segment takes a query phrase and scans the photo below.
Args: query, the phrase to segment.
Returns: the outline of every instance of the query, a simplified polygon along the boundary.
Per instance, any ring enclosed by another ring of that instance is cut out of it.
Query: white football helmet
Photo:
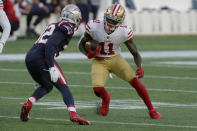
[[[78,28],[82,19],[81,15],[81,11],[80,10],[77,6],[73,4],[68,4],[70,5],[67,5],[62,9],[60,17],[61,17],[61,20],[66,20],[74,24],[75,25],[75,29],[79,29]]]
[[[119,4],[113,4],[108,8],[107,8],[106,12],[104,14],[104,28],[106,32],[106,33],[110,34],[114,32],[116,28],[118,28],[121,23],[122,25],[123,20],[124,22],[125,13],[125,9]]]

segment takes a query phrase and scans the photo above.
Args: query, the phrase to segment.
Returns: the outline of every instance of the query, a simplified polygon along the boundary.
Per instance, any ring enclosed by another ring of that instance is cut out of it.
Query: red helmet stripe
[[[119,4],[119,6],[116,12],[115,16],[116,16],[121,6]]]
[[[117,4],[116,4],[112,12],[112,16],[117,6]]]

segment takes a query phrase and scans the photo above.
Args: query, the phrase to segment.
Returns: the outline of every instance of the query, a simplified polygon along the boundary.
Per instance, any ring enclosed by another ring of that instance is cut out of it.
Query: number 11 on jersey
[[[100,54],[105,55],[111,55],[115,54],[113,50],[113,43],[108,43],[102,42],[100,43],[99,43],[101,47],[101,49]]]

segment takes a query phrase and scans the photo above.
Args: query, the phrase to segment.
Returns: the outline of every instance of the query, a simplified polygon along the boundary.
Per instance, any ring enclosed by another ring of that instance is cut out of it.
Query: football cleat
[[[107,96],[105,100],[104,99],[102,100],[101,109],[101,113],[103,116],[107,116],[109,111],[110,98],[110,94],[111,93],[107,92]]]
[[[25,122],[29,120],[29,113],[32,107],[32,106],[31,102],[30,104],[27,102],[25,102],[22,107],[21,110],[20,118],[22,122],[23,120]]]
[[[159,113],[154,109],[152,110],[151,111],[150,109],[149,114],[152,119],[162,119],[162,115]]]
[[[76,112],[72,112],[71,110],[70,115],[70,121],[75,122],[81,125],[90,125],[90,122],[89,121],[84,119],[79,116],[78,116]]]

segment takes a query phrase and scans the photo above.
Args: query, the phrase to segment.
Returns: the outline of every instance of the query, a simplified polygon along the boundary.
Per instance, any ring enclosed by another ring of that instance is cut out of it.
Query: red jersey
[[[11,20],[19,22],[19,20],[16,16],[12,1],[10,0],[4,0],[3,2],[4,8],[3,8],[9,20]]]

